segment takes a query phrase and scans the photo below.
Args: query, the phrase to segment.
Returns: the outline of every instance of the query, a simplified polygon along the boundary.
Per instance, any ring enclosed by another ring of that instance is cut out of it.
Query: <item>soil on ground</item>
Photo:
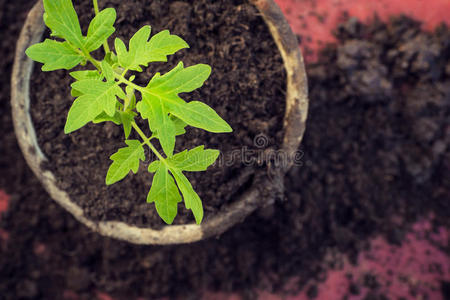
[[[300,149],[303,153],[302,165],[293,169],[285,179],[287,188],[285,201],[278,201],[274,206],[255,213],[220,237],[188,245],[163,247],[137,246],[99,236],[80,224],[47,195],[26,165],[17,146],[12,127],[9,101],[9,80],[6,75],[11,68],[14,44],[28,3],[1,1],[1,31],[9,33],[0,41],[1,65],[3,71],[0,98],[0,187],[11,195],[9,210],[1,216],[0,227],[9,234],[7,241],[2,240],[0,250],[0,294],[3,299],[71,299],[75,293],[81,299],[95,299],[99,291],[110,294],[116,299],[155,298],[163,296],[182,299],[196,299],[205,290],[240,293],[254,300],[256,288],[283,293],[299,291],[309,279],[324,280],[327,269],[341,266],[336,253],[343,253],[356,264],[357,254],[366,247],[370,238],[381,234],[394,244],[401,244],[411,224],[419,218],[434,215],[434,225],[448,225],[450,186],[448,172],[450,165],[449,147],[450,143],[450,30],[444,26],[431,33],[422,32],[418,23],[406,18],[397,18],[388,24],[378,23],[363,25],[351,19],[336,30],[339,42],[325,50],[317,64],[308,66],[311,105],[305,138]],[[347,294],[353,295],[363,288],[374,289],[370,299],[385,299],[390,297],[377,290],[376,278],[369,278],[362,286],[352,285]],[[317,289],[310,287],[308,295],[312,298],[317,297]],[[442,293],[448,296],[448,282],[442,282]],[[289,281],[290,290],[283,289]]]

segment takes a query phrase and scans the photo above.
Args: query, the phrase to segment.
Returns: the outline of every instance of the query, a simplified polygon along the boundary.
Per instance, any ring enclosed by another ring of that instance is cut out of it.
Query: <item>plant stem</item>
[[[170,169],[171,167],[170,165],[158,151],[149,140],[152,139],[147,137],[136,123],[135,121],[132,121],[131,125],[139,135],[143,141],[152,151],[158,158],[162,162]],[[146,89],[128,80],[123,76],[129,69],[125,69],[122,75],[115,73],[114,75],[119,81],[119,83],[124,83],[143,93],[150,93]],[[102,72],[101,64],[88,53],[81,52],[86,58],[89,61],[100,71]]]
[[[171,167],[161,154],[160,154],[150,141],[150,138],[147,137],[135,122],[136,121],[132,121],[131,125],[143,140],[146,145],[150,148],[162,163],[163,163],[170,169]]]
[[[93,0],[93,3],[95,15],[99,14],[98,0]],[[103,46],[105,53],[106,54],[110,52],[109,46],[106,40],[103,44]]]
[[[96,15],[99,13],[98,2],[97,0],[93,0],[93,3],[95,14]]]
[[[124,83],[132,87],[136,90],[140,91],[142,93],[150,93],[145,88],[138,85],[126,79],[124,76],[128,70],[126,68],[122,74],[114,73],[115,77],[119,80],[119,83]],[[78,52],[84,56],[89,61],[100,71],[102,71],[101,64],[88,53],[83,52],[78,49],[74,49]]]
[[[90,54],[83,51],[77,48],[73,47],[75,51],[76,51],[82,55],[89,61],[100,71],[102,71],[102,69],[100,63],[100,62],[93,58]]]
[[[132,87],[136,90],[137,90],[142,93],[149,93],[145,88],[138,85],[128,80],[122,75],[115,73],[115,77],[120,81],[118,82],[124,83]]]

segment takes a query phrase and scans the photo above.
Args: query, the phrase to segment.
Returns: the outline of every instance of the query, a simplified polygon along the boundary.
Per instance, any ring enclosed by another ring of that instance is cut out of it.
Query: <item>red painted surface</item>
[[[69,290],[65,290],[63,293],[63,300],[78,300],[80,299],[78,295],[73,291]]]
[[[9,195],[7,195],[4,191],[0,189],[0,221],[1,219],[2,213],[7,211],[9,206]],[[1,228],[0,229],[0,247],[6,247],[7,243],[9,239],[9,233]]]
[[[2,213],[8,210],[9,204],[9,195],[8,195],[2,190],[0,190],[0,219],[1,217],[1,213]]]
[[[43,243],[35,243],[33,249],[34,254],[37,256],[48,256],[47,246]]]
[[[301,36],[302,40],[302,49],[306,60],[313,61],[317,58],[316,51],[321,48],[323,44],[335,41],[332,31],[342,18],[344,12],[363,21],[369,21],[376,15],[382,20],[387,20],[390,16],[403,14],[422,21],[425,29],[433,29],[442,22],[450,23],[450,0],[275,0],[283,11],[295,33]],[[314,53],[309,53],[310,49]]]
[[[0,228],[0,246],[5,247],[9,239],[9,233],[6,231]]]
[[[357,266],[346,262],[341,270],[330,270],[327,274],[327,279],[321,283],[312,282],[311,285],[316,283],[318,290],[318,296],[314,299],[321,300],[328,300],[341,299],[348,293],[350,282],[347,275],[351,274],[353,282],[363,287],[363,282],[366,275],[375,275],[380,286],[377,291],[387,296],[391,299],[423,299],[444,300],[440,290],[440,280],[450,280],[450,262],[448,257],[439,247],[447,245],[450,240],[449,231],[443,228],[433,230],[429,221],[425,220],[415,224],[412,230],[406,237],[401,246],[394,246],[389,244],[381,237],[374,238],[371,242],[370,250],[359,254]],[[309,299],[306,293],[308,286],[298,296],[282,297],[265,292],[259,293],[259,300],[305,300]],[[204,299],[237,300],[241,298],[236,295],[225,296],[222,294],[206,293]],[[359,295],[349,295],[348,300],[363,300],[370,291],[366,288],[361,288]],[[415,296],[411,296],[411,291],[416,292]]]
[[[97,300],[115,300],[115,299],[111,297],[111,296],[106,293],[102,292],[97,292],[96,295],[97,296]]]

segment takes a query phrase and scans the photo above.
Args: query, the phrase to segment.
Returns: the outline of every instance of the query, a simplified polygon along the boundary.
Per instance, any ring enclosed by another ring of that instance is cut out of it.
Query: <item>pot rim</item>
[[[79,221],[102,235],[130,242],[136,244],[157,244],[161,245],[190,243],[223,233],[235,224],[242,221],[251,213],[259,207],[273,204],[274,198],[263,201],[262,193],[254,184],[235,201],[223,209],[215,216],[204,220],[202,224],[166,225],[160,229],[142,228],[134,226],[118,221],[93,221],[85,216],[82,208],[70,200],[69,194],[57,187],[55,176],[49,171],[40,167],[46,159],[39,146],[30,113],[30,104],[29,91],[33,62],[24,54],[28,46],[41,41],[45,26],[42,17],[44,10],[42,0],[38,0],[28,15],[17,42],[11,82],[11,101],[14,129],[21,149],[28,164],[53,199],[68,211]],[[266,23],[282,56],[287,76],[286,97],[286,108],[283,125],[284,134],[283,143],[281,149],[292,158],[302,139],[305,128],[308,108],[307,82],[302,55],[298,46],[297,40],[279,7],[273,0],[249,0],[250,3],[256,6]],[[292,165],[292,160],[285,161],[282,167],[277,169],[277,176],[282,177]]]

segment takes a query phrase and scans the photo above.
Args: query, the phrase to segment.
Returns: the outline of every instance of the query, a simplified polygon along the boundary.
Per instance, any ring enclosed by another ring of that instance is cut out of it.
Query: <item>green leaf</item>
[[[71,96],[74,97],[78,97],[82,95],[82,94],[81,92],[76,90],[72,88],[71,91]]]
[[[88,96],[91,100],[93,102],[99,103],[101,110],[105,111],[109,116],[113,116],[115,114],[116,106],[116,96],[121,97],[125,97],[123,90],[114,82],[105,82],[100,80],[90,79],[73,82],[71,87],[76,90],[81,92],[84,96]]]
[[[83,44],[83,38],[80,26],[76,12],[74,8],[71,0],[44,0],[44,7],[45,11],[44,18],[45,24],[52,30],[52,35],[62,38],[66,40],[78,48],[82,48]]]
[[[172,164],[177,168],[184,171],[204,171],[211,165],[215,162],[220,153],[220,150],[210,149],[205,150],[203,145],[202,145],[188,151],[186,150],[182,152],[175,154],[170,160],[171,164]]]
[[[59,69],[65,69],[69,70],[76,66],[85,59],[84,57],[71,48],[67,42],[60,42],[48,39],[47,38],[44,42],[38,43],[31,46],[25,51],[28,56],[35,61],[41,62],[45,64],[42,67],[42,71],[51,71]]]
[[[156,97],[146,93],[142,94],[142,101],[138,102],[139,107],[137,108],[143,118],[146,119],[148,118],[151,131],[156,134],[164,151],[167,157],[171,157],[175,146],[175,142],[176,130],[173,121],[169,117],[168,113],[164,107],[163,102],[159,97]]]
[[[153,161],[150,165],[149,164],[148,171],[152,173],[156,172],[159,167],[160,162],[159,160],[155,160],[157,161]]]
[[[111,8],[106,8],[98,13],[92,20],[89,25],[88,32],[83,44],[83,48],[89,52],[93,51],[99,48],[108,38],[116,30],[113,26],[116,18],[116,13],[115,9]]]
[[[203,213],[204,215],[202,203],[200,198],[193,188],[189,181],[184,175],[181,171],[174,169],[171,171],[183,196],[186,208],[191,209],[194,215],[197,224],[200,224],[203,218]]]
[[[151,27],[147,25],[148,26],[144,26],[135,33],[130,40],[129,45],[129,51],[127,51],[126,47],[122,40],[116,38],[115,42],[115,46],[118,58],[119,64],[124,68],[141,72],[143,70],[139,65],[148,66],[148,60],[146,57],[146,45],[150,36]]]
[[[135,91],[132,87],[127,85],[125,89],[126,93],[126,100],[124,103],[124,109],[127,110],[132,110],[136,108],[136,100]]]
[[[185,128],[187,125],[185,122],[178,118],[172,115],[170,115],[170,118],[171,120],[174,124],[175,130],[175,134],[176,136],[184,134],[186,132]]]
[[[148,55],[148,62],[154,62],[158,61],[165,62],[167,61],[167,56],[173,54],[179,50],[185,48],[189,48],[189,45],[181,38],[176,35],[171,35],[168,30],[164,30],[154,35],[150,40],[146,48],[146,52]]]
[[[139,101],[136,105],[136,110],[140,113],[142,118],[145,119],[151,119],[153,116],[153,112],[151,104],[150,105],[149,101]],[[150,127],[151,132],[155,131],[154,129]]]
[[[116,124],[117,125],[121,125],[122,123],[122,121],[121,116],[119,111],[115,111],[117,112],[112,117],[108,115],[104,112],[101,112],[93,121],[93,123],[99,123],[103,122],[110,121]]]
[[[69,110],[65,126],[64,131],[67,134],[79,129],[85,125],[89,122],[94,120],[102,111],[103,109],[99,101],[94,101],[90,95],[82,95],[76,99]]]
[[[132,170],[134,174],[138,171],[140,160],[145,161],[145,156],[144,149],[141,144],[138,140],[126,140],[127,147],[121,148],[109,158],[114,161],[109,168],[106,177],[106,184],[109,185],[121,180]]]
[[[207,105],[201,102],[197,101],[192,101],[188,103],[175,98],[166,98],[166,106],[171,113],[185,122],[189,125],[195,127],[200,128],[212,132],[217,133],[228,132],[232,132],[232,128],[211,108]]]
[[[180,49],[189,47],[186,42],[176,35],[171,35],[167,29],[155,35],[149,40],[151,31],[151,26],[144,26],[134,34],[130,40],[128,52],[124,42],[117,37],[115,41],[115,48],[117,53],[119,64],[124,68],[137,71],[142,71],[141,66],[147,66],[149,62],[162,61],[167,61],[167,55],[173,54]]]
[[[103,77],[97,70],[83,70],[81,71],[74,71],[69,73],[70,76],[77,80],[92,79],[96,79],[100,80],[104,78]]]
[[[150,92],[160,95],[172,95],[184,92],[190,92],[202,86],[204,82],[211,75],[211,68],[209,65],[199,64],[186,68],[185,69],[181,61],[175,68],[162,76],[158,73],[152,78],[147,87]]]
[[[210,107],[202,102],[194,101],[187,103],[178,96],[178,93],[190,92],[200,87],[209,76],[211,72],[211,68],[207,65],[200,64],[186,68],[185,69],[181,61],[177,66],[167,73],[162,76],[157,72],[145,89],[152,95],[160,98],[164,104],[166,110],[189,125],[203,129],[212,132],[232,132],[231,127]]]
[[[111,51],[106,54],[104,59],[111,65],[113,66],[118,63],[118,61],[117,56],[114,54],[115,53]]]
[[[101,63],[101,66],[102,72],[105,77],[107,81],[114,81],[114,71],[110,65],[104,59]]]
[[[177,214],[177,208],[178,202],[182,201],[180,194],[172,176],[169,173],[167,167],[163,164],[159,164],[159,165],[153,180],[152,185],[147,198],[147,202],[151,203],[155,201],[155,206],[158,213],[161,218],[168,224],[172,224],[174,219]]]
[[[74,71],[68,74],[70,75],[77,80],[82,81],[80,80],[89,79],[96,79],[101,80],[105,77],[96,70],[84,70],[80,71]],[[74,97],[78,97],[82,95],[83,93],[77,90],[72,87],[71,90],[71,95]]]
[[[121,111],[119,112],[123,127],[126,140],[127,139],[131,133],[132,123],[134,120],[134,116],[136,115],[132,112],[125,112]]]
[[[116,38],[114,43],[116,52],[117,54],[117,61],[121,66],[125,68],[127,66],[131,65],[132,61],[132,57],[129,55],[126,47],[124,43],[120,38]]]

